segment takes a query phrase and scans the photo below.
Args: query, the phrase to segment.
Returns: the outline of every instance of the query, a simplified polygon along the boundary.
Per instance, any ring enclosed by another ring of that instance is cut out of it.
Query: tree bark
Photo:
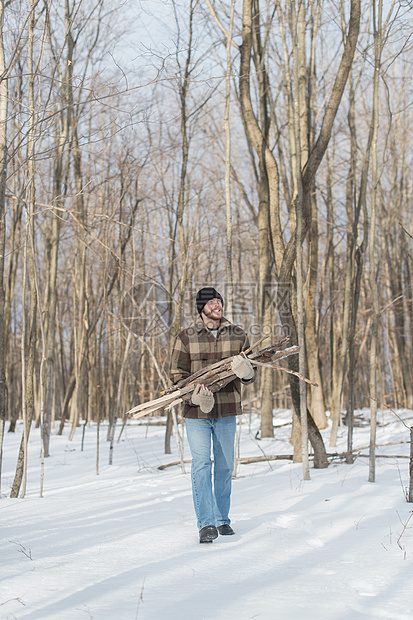
[[[225,139],[225,191],[226,213],[226,279],[227,283],[226,300],[226,315],[232,323],[234,320],[234,288],[233,279],[232,256],[233,241],[232,232],[231,185],[230,187],[231,171],[231,144],[230,121],[231,70],[232,68],[231,51],[231,47],[235,6],[235,0],[231,0],[231,7],[229,27],[226,45],[226,61],[227,65],[225,82],[226,82],[225,112],[224,117]]]
[[[28,37],[29,83],[29,107],[28,166],[29,178],[26,196],[26,227],[25,250],[25,265],[28,264],[30,289],[30,305],[28,321],[28,338],[27,349],[25,333],[23,336],[21,348],[22,356],[22,383],[24,387],[22,396],[23,402],[23,436],[21,441],[15,475],[10,496],[14,499],[18,497],[21,485],[21,498],[25,498],[27,478],[28,440],[35,409],[35,372],[37,333],[37,298],[34,231],[34,216],[36,200],[35,191],[35,126],[34,83],[35,78],[33,53],[35,14],[36,0],[32,0],[30,6],[29,32]],[[25,286],[23,286],[22,297],[23,312],[25,312]]]
[[[283,245],[278,209],[279,208],[278,169],[274,156],[268,146],[269,124],[268,101],[268,79],[264,61],[265,51],[262,46],[260,28],[260,13],[258,1],[244,0],[243,7],[242,44],[240,48],[240,71],[239,84],[241,109],[245,130],[259,160],[259,172],[258,191],[259,197],[258,220],[258,250],[259,260],[260,320],[263,335],[267,332],[270,337],[273,321],[271,302],[273,286],[271,247],[275,248],[276,256],[281,256]],[[265,368],[261,378],[261,437],[273,437],[273,373]],[[259,84],[259,104],[261,127],[252,107],[250,79],[252,50],[253,49]]]
[[[4,275],[5,235],[5,193],[7,166],[7,118],[8,84],[5,74],[5,60],[3,38],[4,8],[4,2],[0,2],[0,75],[4,77],[0,81],[0,499],[1,497],[1,482],[3,443],[5,425],[6,409],[5,344],[5,332],[4,328],[5,316]]]
[[[303,213],[302,240],[306,237],[311,221],[311,205],[309,197],[316,173],[326,151],[331,135],[334,122],[342,97],[353,59],[359,31],[360,11],[360,0],[352,0],[350,17],[347,37],[334,84],[328,101],[318,137],[310,153],[302,174]],[[293,237],[287,244],[279,274],[279,281],[286,290],[292,281],[293,268],[296,257],[296,241]],[[291,295],[286,295],[285,300],[286,316],[293,344],[297,342],[297,333],[291,305]],[[315,456],[315,466],[327,466],[326,451],[320,434],[313,445],[315,451],[321,449],[320,453]],[[291,376],[290,380],[292,397],[296,413],[299,415],[300,409],[299,386],[295,384],[295,378]],[[310,439],[315,436],[314,429],[310,430],[309,426]],[[290,360],[290,367],[295,367],[295,360]]]
[[[71,95],[73,67],[73,42],[70,32],[70,18],[68,14],[68,9],[66,5],[66,38],[65,43],[67,48],[66,63],[62,87],[62,110],[58,117],[58,130],[55,149],[53,183],[53,196],[54,202],[51,212],[51,219],[46,238],[46,301],[44,306],[45,314],[45,332],[46,346],[44,419],[42,431],[43,448],[45,457],[50,456],[50,441],[53,403],[55,390],[56,334],[57,288],[57,274],[61,213],[64,203],[64,188],[66,184],[63,171],[65,150],[68,142],[72,113],[73,95]]]
[[[369,233],[369,281],[372,298],[372,319],[370,353],[370,375],[369,379],[371,420],[370,425],[369,474],[369,482],[375,482],[375,458],[376,436],[377,398],[377,364],[378,342],[378,327],[380,318],[375,253],[375,244],[377,209],[377,189],[379,181],[377,165],[378,160],[377,149],[379,125],[379,82],[381,67],[381,56],[383,43],[382,18],[383,5],[382,0],[373,0],[374,55],[373,98],[372,123],[373,130],[372,145],[372,172],[371,211]]]

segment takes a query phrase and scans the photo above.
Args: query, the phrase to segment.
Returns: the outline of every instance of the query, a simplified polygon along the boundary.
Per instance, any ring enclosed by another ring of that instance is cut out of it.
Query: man
[[[212,542],[219,535],[233,535],[234,531],[230,525],[229,515],[232,475],[234,466],[234,445],[236,426],[236,415],[241,414],[241,383],[249,383],[255,380],[254,369],[249,361],[238,353],[249,349],[248,337],[241,328],[230,323],[223,315],[223,298],[214,287],[206,287],[197,292],[196,303],[199,316],[193,324],[179,333],[175,341],[171,357],[170,379],[175,383],[204,368],[228,357],[235,356],[231,366],[236,377],[218,392],[213,393],[203,385],[197,385],[192,394],[191,400],[185,403],[183,413],[186,420],[187,436],[192,456],[191,478],[194,505],[199,533],[200,544]],[[211,443],[213,452],[214,468],[212,476]]]

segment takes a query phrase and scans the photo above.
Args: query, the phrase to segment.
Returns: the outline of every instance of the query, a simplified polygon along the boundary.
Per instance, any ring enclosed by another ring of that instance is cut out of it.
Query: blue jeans
[[[186,424],[187,436],[192,456],[191,477],[193,498],[198,528],[200,529],[207,525],[215,525],[230,524],[229,514],[232,476],[234,465],[234,445],[236,426],[236,416],[229,416],[222,418],[214,418],[200,419],[186,418]],[[211,441],[212,445],[214,463],[213,480],[212,478]]]

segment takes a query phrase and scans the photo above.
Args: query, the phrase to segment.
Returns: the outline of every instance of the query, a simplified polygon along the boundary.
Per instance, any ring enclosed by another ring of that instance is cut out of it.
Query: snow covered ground
[[[62,437],[52,436],[51,455],[45,462],[44,498],[40,498],[39,430],[31,432],[29,474],[26,499],[9,499],[22,429],[5,436],[1,510],[0,583],[0,618],[26,620],[333,620],[379,619],[408,620],[413,619],[413,517],[413,505],[406,502],[409,460],[405,458],[377,458],[376,483],[368,483],[368,459],[359,457],[352,466],[337,462],[325,470],[310,470],[311,481],[303,481],[302,466],[286,460],[240,465],[233,489],[231,517],[236,536],[218,538],[212,545],[199,545],[195,523],[189,476],[176,466],[160,471],[157,466],[179,459],[174,441],[172,455],[163,455],[164,427],[130,423],[115,448],[113,465],[108,465],[108,446],[103,428],[100,437],[100,473],[96,476],[96,427],[86,428],[84,448],[81,452],[81,428],[70,443],[68,428]],[[243,416],[240,456],[289,453],[289,426],[281,426],[291,418],[288,412],[277,410],[273,419],[277,427],[275,439],[255,440],[259,421]],[[390,412],[379,412],[378,444],[409,440],[409,430]],[[378,447],[378,454],[409,455],[407,443]],[[368,424],[355,428],[354,446],[360,447],[369,445]],[[338,452],[346,448],[346,426],[339,429]],[[413,411],[396,412],[409,424],[413,423]],[[367,420],[368,410],[357,413]],[[329,430],[323,431],[328,447]]]

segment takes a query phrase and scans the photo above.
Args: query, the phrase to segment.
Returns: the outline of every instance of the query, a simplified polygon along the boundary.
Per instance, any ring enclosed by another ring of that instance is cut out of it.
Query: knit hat
[[[221,300],[222,305],[224,305],[223,299],[221,295],[215,288],[211,287],[204,287],[197,292],[196,299],[196,303],[197,309],[199,314],[201,314],[204,307],[207,302],[211,300],[216,298]]]

